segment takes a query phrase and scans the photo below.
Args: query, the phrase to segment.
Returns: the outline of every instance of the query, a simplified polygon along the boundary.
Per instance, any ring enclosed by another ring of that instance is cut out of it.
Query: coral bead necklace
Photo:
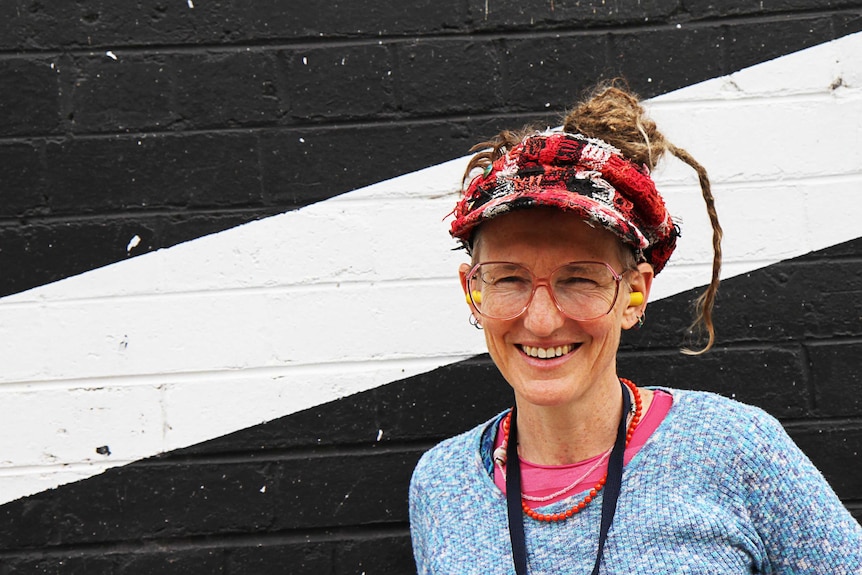
[[[522,493],[521,498],[521,506],[524,514],[537,521],[552,522],[564,521],[583,510],[597,495],[605,486],[608,476],[607,471],[582,500],[564,512],[551,514],[538,513],[527,504],[528,499],[534,500],[537,498],[526,498]],[[633,435],[634,431],[642,417],[642,400],[637,386],[629,380],[623,378],[619,379],[629,389],[634,400],[625,438],[625,446],[628,447]],[[504,436],[501,446],[495,449],[493,456],[496,464],[502,469],[506,462],[506,452],[508,444],[512,413],[511,410],[502,423]],[[574,484],[565,489],[567,491],[575,486]],[[604,461],[604,456],[600,461]]]

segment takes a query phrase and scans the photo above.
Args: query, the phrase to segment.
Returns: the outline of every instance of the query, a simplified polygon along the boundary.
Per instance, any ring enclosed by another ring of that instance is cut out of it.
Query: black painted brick
[[[738,0],[728,7],[703,1],[685,4],[684,10],[677,0],[652,0],[648,2],[606,4],[537,0],[525,3],[508,0],[487,4],[482,0],[457,0],[375,4],[359,3],[322,5],[303,10],[272,0],[249,3],[238,0],[227,0],[218,3],[198,2],[192,10],[186,2],[137,4],[133,5],[97,0],[85,4],[65,3],[47,5],[40,2],[4,3],[0,12],[0,49],[114,48],[122,45],[197,44],[228,44],[302,39],[375,37],[380,35],[449,34],[456,32],[577,28],[600,26],[629,26],[638,24],[695,19],[717,20],[738,15],[757,16],[781,12],[786,14],[820,12],[826,14],[835,9],[851,9],[860,5],[858,1],[835,4],[826,0],[789,2],[763,7]]]
[[[48,557],[41,551],[28,555],[22,555],[0,559],[0,575],[161,575],[168,573],[175,575],[218,575],[224,573],[222,551],[209,549],[185,550],[160,550],[151,545],[147,545],[136,542],[142,549],[129,552],[113,552],[100,549],[95,551],[87,550],[68,549],[63,552],[54,552]]]
[[[862,263],[857,259],[843,259],[834,261],[822,260],[803,263],[789,275],[789,282],[799,294],[798,300],[802,302],[802,314],[797,320],[804,323],[806,337],[820,339],[838,336],[849,337],[862,337]]]
[[[137,234],[143,239],[138,251],[148,251],[156,231],[152,222],[123,219],[118,221],[56,222],[0,228],[0,267],[3,271],[3,296],[85,271],[93,266],[106,265],[127,257],[126,248],[129,242]]]
[[[759,16],[797,11],[802,12],[827,12],[856,7],[862,7],[862,3],[857,0],[785,0],[767,3],[755,3],[741,0],[718,1],[714,0],[685,0],[685,10],[692,18],[724,18],[734,16]]]
[[[39,49],[80,46],[85,47],[100,46],[106,43],[113,44],[132,43],[136,37],[143,37],[152,32],[152,26],[158,27],[161,13],[158,6],[148,7],[128,5],[119,5],[108,0],[99,0],[85,3],[47,3],[32,1],[2,3],[10,8],[6,13],[8,24],[0,38],[0,48],[11,49],[23,47]]]
[[[261,205],[261,194],[256,135],[248,133],[222,133],[216,134],[100,137],[83,139],[65,139],[47,144],[47,158],[50,204],[53,214],[101,213],[116,210],[152,209],[162,207],[224,207]]]
[[[605,73],[608,67],[608,47],[607,36],[583,35],[568,35],[551,38],[545,37],[528,37],[506,40],[502,49],[504,53],[505,76],[503,95],[505,108],[512,110],[536,110],[544,107],[557,112],[569,108],[583,96],[583,92]]]
[[[468,155],[469,148],[479,142],[487,140],[503,130],[517,129],[524,126],[542,127],[559,125],[563,110],[554,110],[543,107],[543,112],[527,112],[501,117],[492,117],[480,119],[471,118],[463,122],[467,133],[468,147],[458,151],[458,156]]]
[[[409,449],[399,452],[376,454],[372,452],[350,457],[340,454],[318,459],[305,458],[301,461],[288,462],[276,468],[275,479],[281,486],[281,496],[274,494],[272,505],[275,515],[273,528],[278,530],[299,528],[402,523],[408,520],[407,488],[413,470],[424,449]]]
[[[302,205],[419,169],[440,161],[448,149],[451,157],[460,156],[473,142],[473,132],[463,123],[438,122],[412,125],[396,124],[346,127],[335,130],[294,129],[260,135],[265,197],[268,203],[286,206]]]
[[[283,114],[277,92],[276,72],[272,55],[269,51],[237,49],[233,51],[226,51],[162,54],[115,51],[116,61],[103,54],[77,58],[74,63],[80,70],[74,86],[70,113],[73,131],[88,133],[96,132],[219,128],[275,124]]]
[[[862,333],[862,267],[857,257],[862,241],[856,240],[845,245],[832,247],[824,253],[833,255],[806,256],[778,263],[766,268],[723,280],[717,298],[714,315],[718,345],[818,340],[836,337],[859,337]],[[628,332],[623,337],[624,347],[632,345],[644,348],[684,345],[686,331],[693,318],[693,302],[701,290],[696,289],[666,301],[656,301],[648,307],[645,327],[639,332]]]
[[[170,63],[175,73],[176,106],[175,111],[179,125],[186,129],[215,128],[230,128],[239,126],[272,125],[277,123],[284,113],[284,107],[279,97],[275,59],[271,51],[238,50],[229,52],[213,52],[171,55]]]
[[[116,218],[80,220],[0,226],[0,293],[1,297],[119,261],[143,253],[234,227],[256,218],[258,214],[225,212],[217,214],[146,214]],[[129,254],[126,250],[129,242],[136,234],[142,238],[141,244]]]
[[[409,533],[404,535],[353,542],[341,545],[335,550],[334,574],[360,573],[403,574],[415,573],[415,565]]]
[[[811,367],[811,377],[813,382],[818,413],[824,416],[837,417],[862,417],[862,374],[859,369],[862,364],[862,343],[854,341],[845,343],[835,342],[826,344],[812,345],[808,348],[808,355]],[[862,459],[860,459],[860,470],[862,470]]]
[[[283,40],[316,39],[323,35],[330,37],[401,35],[409,33],[442,33],[465,28],[467,22],[466,3],[461,0],[420,0],[413,2],[366,3],[362,2],[318,4],[299,7],[274,0],[262,0],[252,3],[241,0],[225,0],[217,3],[197,1],[191,9],[186,2],[115,3],[109,0],[93,0],[85,4],[71,3],[46,4],[33,1],[3,4],[11,8],[0,14],[6,16],[0,26],[0,48],[13,49],[22,46],[41,48],[107,47],[121,45],[191,44],[212,43],[225,44]]]
[[[862,29],[862,11],[854,10],[854,11],[835,13],[831,19],[833,28],[832,32],[835,38],[839,38],[856,32]]]
[[[677,29],[640,30],[613,34],[611,40],[609,70],[611,75],[618,75],[626,78],[634,76],[642,78],[644,69],[651,71],[647,81],[655,93],[663,93],[708,78],[720,76],[727,71],[724,62],[725,31],[718,26],[707,27],[683,25]]]
[[[270,544],[227,551],[226,575],[253,573],[257,575],[281,575],[289,565],[289,573],[299,575],[320,575],[373,573],[390,574],[403,574],[416,573],[408,534],[398,536],[340,539],[328,541],[312,541],[301,543]]]
[[[777,57],[822,43],[824,38],[835,38],[841,36],[835,32],[831,16],[827,13],[823,15],[806,16],[792,19],[786,18],[746,23],[735,23],[731,26],[724,26],[727,40],[726,46],[728,62],[732,63],[730,72]]]
[[[516,0],[496,0],[490,3],[483,0],[469,0],[470,13],[473,17],[475,27],[480,30],[544,29],[564,27],[586,28],[611,25],[636,25],[647,21],[652,22],[664,21],[677,11],[680,5],[680,0],[646,0],[638,2],[583,2],[568,0],[540,1],[527,2]]]
[[[244,545],[231,539],[222,540],[215,545],[210,541],[201,541],[198,549],[180,549],[158,542],[142,541],[130,542],[120,551],[92,548],[68,548],[52,550],[49,558],[41,551],[3,557],[0,561],[0,575],[160,575],[167,573],[174,575],[280,575],[286,573],[293,575],[322,575],[372,573],[394,574],[415,572],[410,539],[404,526],[404,534],[376,535],[353,534],[349,537],[336,534],[323,534],[322,540],[297,541],[297,536],[283,542],[260,539]]]
[[[685,389],[712,391],[748,404],[759,406],[778,418],[799,417],[810,415],[810,400],[806,378],[805,355],[800,348],[763,347],[751,349],[714,349],[703,356],[691,357],[680,356],[678,352],[621,353],[618,362],[620,375],[632,379],[639,385],[651,385]]]
[[[501,63],[497,47],[494,43],[459,39],[455,40],[418,40],[398,46],[397,57],[397,91],[402,108],[418,114],[460,114],[497,109],[502,101]]]
[[[43,170],[39,146],[29,143],[0,143],[0,209],[0,219],[28,214],[35,214],[43,211],[46,206],[42,176]]]
[[[858,423],[851,425],[825,422],[821,424],[812,424],[803,428],[791,428],[789,433],[793,439],[808,456],[827,479],[841,499],[862,500],[862,475],[859,471],[862,467],[862,429]]]
[[[425,34],[443,33],[464,28],[466,23],[466,4],[461,0],[422,0],[406,3],[389,2],[381,3],[344,3],[320,4],[306,10],[284,9],[284,3],[273,0],[258,2],[249,7],[240,0],[234,0],[231,4],[241,11],[235,19],[245,23],[248,31],[253,33],[255,38],[315,38],[323,34],[329,37],[375,37],[384,35]]]
[[[144,55],[117,50],[113,53],[117,59],[110,58],[105,52],[75,59],[73,64],[78,73],[71,92],[70,108],[67,112],[73,132],[107,132],[138,131],[163,128],[171,124],[175,117],[172,102],[172,78],[162,56]]]
[[[46,57],[30,58],[18,58],[0,59],[0,135],[8,136],[49,133],[57,131],[59,124],[59,74],[56,68],[51,67],[52,59]]]
[[[277,0],[268,0],[251,4],[237,0],[233,0],[221,7],[220,11],[213,10],[224,23],[226,30],[222,35],[224,41],[240,41],[248,39],[317,38],[323,35],[327,37],[374,37],[384,35],[402,35],[410,33],[441,33],[464,28],[466,16],[465,4],[460,0],[422,0],[406,3],[363,3],[359,2],[345,3],[317,4],[306,9],[286,8],[284,3]],[[210,30],[200,30],[204,35],[208,35]]]
[[[253,548],[226,549],[226,575],[238,574],[273,575],[287,572],[291,573],[314,575],[330,575],[334,573],[334,555],[337,548],[345,543],[339,541],[321,542],[309,541],[302,544],[288,543],[277,545],[265,545]]]
[[[7,11],[8,23],[4,34],[0,36],[0,48],[13,49],[25,46],[31,49],[80,48],[101,48],[132,44],[198,42],[207,38],[198,34],[198,27],[204,27],[206,10],[195,12],[189,9],[186,2],[162,3],[118,4],[109,0],[94,0],[84,4],[74,3],[47,3],[32,1],[2,4],[15,7]],[[215,35],[212,40],[218,39],[218,27],[215,21],[212,26]],[[210,4],[210,11],[217,15],[219,6]],[[202,3],[205,7],[210,3]]]
[[[374,451],[354,453],[308,454],[293,458],[252,457],[227,461],[143,462],[109,470],[105,473],[60,490],[50,490],[0,507],[0,517],[6,525],[16,524],[16,529],[0,531],[0,549],[11,550],[34,547],[63,545],[102,544],[158,537],[165,538],[252,533],[276,533],[291,530],[314,530],[334,527],[404,525],[408,519],[407,488],[413,469],[423,450],[407,449],[400,451]]]
[[[784,262],[723,282],[715,312],[716,328],[722,342],[756,342],[799,340],[805,336],[805,316],[814,312],[805,300],[812,297],[810,279],[798,264]],[[824,329],[832,329],[828,321]],[[828,274],[828,270],[824,267],[821,272]]]
[[[279,52],[279,65],[282,70],[283,88],[292,118],[299,120],[352,119],[392,114],[396,108],[393,90],[394,80],[393,59],[390,46],[375,43],[370,45],[354,45],[296,48]]]

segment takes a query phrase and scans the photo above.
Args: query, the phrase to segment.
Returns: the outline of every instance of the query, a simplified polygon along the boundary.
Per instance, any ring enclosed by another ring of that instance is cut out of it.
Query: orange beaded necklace
[[[529,507],[525,499],[521,495],[521,506],[525,514],[536,521],[555,522],[566,520],[584,509],[597,495],[605,486],[608,476],[607,471],[603,476],[582,500],[564,512],[551,514],[542,514]],[[621,378],[620,381],[624,383],[631,392],[634,399],[633,414],[626,433],[625,446],[628,447],[634,432],[642,416],[642,400],[637,386],[628,379]],[[496,449],[494,453],[495,462],[499,465],[505,464],[505,455],[508,443],[512,414],[510,410],[503,422],[504,437],[501,446]]]

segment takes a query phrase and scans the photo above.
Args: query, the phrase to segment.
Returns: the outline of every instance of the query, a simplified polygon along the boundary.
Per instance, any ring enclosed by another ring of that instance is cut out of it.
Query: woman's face
[[[647,299],[652,277],[651,266],[642,263],[637,270],[624,273],[616,303],[609,314],[589,321],[574,321],[558,310],[545,287],[537,289],[527,310],[519,317],[509,320],[488,319],[473,311],[481,321],[488,349],[496,365],[514,390],[519,402],[524,401],[543,406],[553,406],[576,402],[591,391],[598,392],[604,384],[618,386],[615,362],[621,331],[635,325],[645,306],[629,307],[630,291],[641,291]],[[538,277],[544,277],[563,264],[573,261],[606,261],[618,274],[623,272],[620,244],[614,235],[605,230],[591,227],[574,214],[541,208],[514,212],[500,216],[482,225],[474,247],[474,263],[485,261],[510,261],[526,266]],[[559,348],[566,353],[558,357],[538,358],[535,348]],[[471,267],[463,263],[460,270],[462,286],[466,288],[466,275]]]

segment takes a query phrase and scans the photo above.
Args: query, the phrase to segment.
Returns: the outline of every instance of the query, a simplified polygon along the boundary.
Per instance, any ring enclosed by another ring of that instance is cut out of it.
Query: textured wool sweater
[[[785,433],[781,425],[764,411],[710,393],[669,390],[675,401],[663,422],[625,468],[615,518],[607,539],[600,574],[821,574],[825,575],[862,574],[862,528],[847,511],[820,473]],[[415,559],[420,575],[514,574],[506,511],[506,500],[489,475],[482,445],[488,443],[486,430],[498,417],[429,450],[417,464],[410,487],[410,517]],[[563,523],[540,523],[524,517],[530,574],[589,574],[596,557],[602,498],[600,494],[585,510]],[[577,492],[571,498],[539,509],[543,513],[562,512],[585,495]]]

